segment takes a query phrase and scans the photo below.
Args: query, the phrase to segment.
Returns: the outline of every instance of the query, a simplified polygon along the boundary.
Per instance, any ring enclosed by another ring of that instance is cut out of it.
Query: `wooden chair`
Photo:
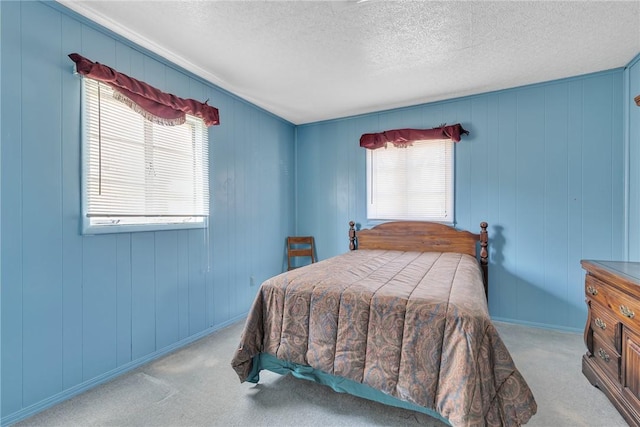
[[[314,239],[312,236],[289,236],[287,239],[287,247],[288,271],[298,267],[293,265],[292,260],[298,257],[309,257],[312,263],[316,262]]]

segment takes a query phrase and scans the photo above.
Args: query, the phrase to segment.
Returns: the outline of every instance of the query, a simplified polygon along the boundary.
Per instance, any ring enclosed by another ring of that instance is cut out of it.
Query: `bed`
[[[516,426],[526,423],[537,409],[533,394],[520,373],[490,319],[487,304],[488,280],[487,224],[483,222],[479,234],[459,230],[442,224],[421,222],[390,222],[365,230],[356,230],[355,223],[349,222],[349,252],[269,278],[261,286],[247,318],[240,342],[231,363],[241,382],[258,382],[260,371],[264,369],[325,384],[337,390],[383,403],[423,412],[454,426]]]

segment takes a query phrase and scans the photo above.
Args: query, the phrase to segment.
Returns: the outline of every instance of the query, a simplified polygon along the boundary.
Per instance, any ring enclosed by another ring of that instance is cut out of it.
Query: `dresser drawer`
[[[604,342],[615,349],[620,348],[616,343],[618,342],[619,332],[619,322],[608,307],[602,306],[594,301],[590,306],[591,312],[591,328],[594,332],[594,334],[598,334]]]
[[[610,346],[604,341],[600,335],[594,334],[593,340],[594,338],[593,358],[598,366],[603,370],[610,379],[616,383],[619,383],[620,379],[619,371],[620,369],[620,355]]]
[[[631,326],[635,330],[640,327],[640,301],[629,296],[615,289],[609,288],[605,295],[607,301],[607,305],[611,310],[612,313],[623,323]]]
[[[610,289],[610,285],[608,285],[595,278],[594,276],[587,274],[585,280],[585,291],[586,297],[590,299],[599,303],[604,306],[608,306],[607,297],[607,290]]]

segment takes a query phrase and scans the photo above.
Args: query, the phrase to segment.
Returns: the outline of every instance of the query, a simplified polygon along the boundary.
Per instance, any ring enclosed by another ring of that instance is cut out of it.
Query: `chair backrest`
[[[316,262],[314,239],[313,236],[289,236],[287,239],[287,248],[288,270],[291,270],[297,267],[292,262],[293,259],[297,257],[310,257],[312,263]]]

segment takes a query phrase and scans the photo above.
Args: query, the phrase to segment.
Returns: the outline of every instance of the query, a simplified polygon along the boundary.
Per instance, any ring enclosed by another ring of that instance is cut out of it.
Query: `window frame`
[[[91,79],[87,77],[82,77],[81,92],[81,191],[81,233],[84,235],[160,231],[168,230],[199,229],[207,228],[211,209],[211,201],[210,194],[206,195],[208,206],[208,215],[200,215],[184,216],[197,219],[192,222],[151,222],[135,224],[98,224],[92,223],[89,213],[89,167],[91,144],[89,133],[89,109],[86,104],[88,100],[86,81]],[[202,142],[203,148],[207,150],[207,156],[206,163],[202,161],[202,167],[206,167],[201,178],[207,182],[202,185],[208,189],[210,183],[211,169],[211,160],[210,156],[208,130],[202,119],[187,115],[187,119],[199,121],[204,128],[206,138]],[[163,218],[159,215],[150,215],[149,218]],[[104,86],[104,83],[94,80],[99,84]],[[123,108],[130,108],[124,104],[122,104]]]
[[[408,215],[379,215],[373,212],[371,200],[372,194],[372,165],[372,160],[376,153],[383,153],[387,148],[370,149],[366,149],[366,159],[365,163],[366,177],[365,187],[366,193],[365,197],[366,217],[368,223],[375,224],[392,221],[411,221],[434,222],[450,225],[455,225],[455,142],[449,139],[440,139],[438,140],[428,140],[414,141],[413,144],[418,144],[440,142],[446,142],[449,148],[450,156],[448,164],[444,164],[445,168],[449,169],[444,171],[449,174],[449,184],[447,194],[447,199],[448,203],[446,208],[447,214],[442,216],[428,216],[416,217]],[[394,147],[391,143],[387,146],[392,149],[403,150],[411,150],[416,147],[410,146],[405,147]],[[410,155],[410,151],[406,152]]]

